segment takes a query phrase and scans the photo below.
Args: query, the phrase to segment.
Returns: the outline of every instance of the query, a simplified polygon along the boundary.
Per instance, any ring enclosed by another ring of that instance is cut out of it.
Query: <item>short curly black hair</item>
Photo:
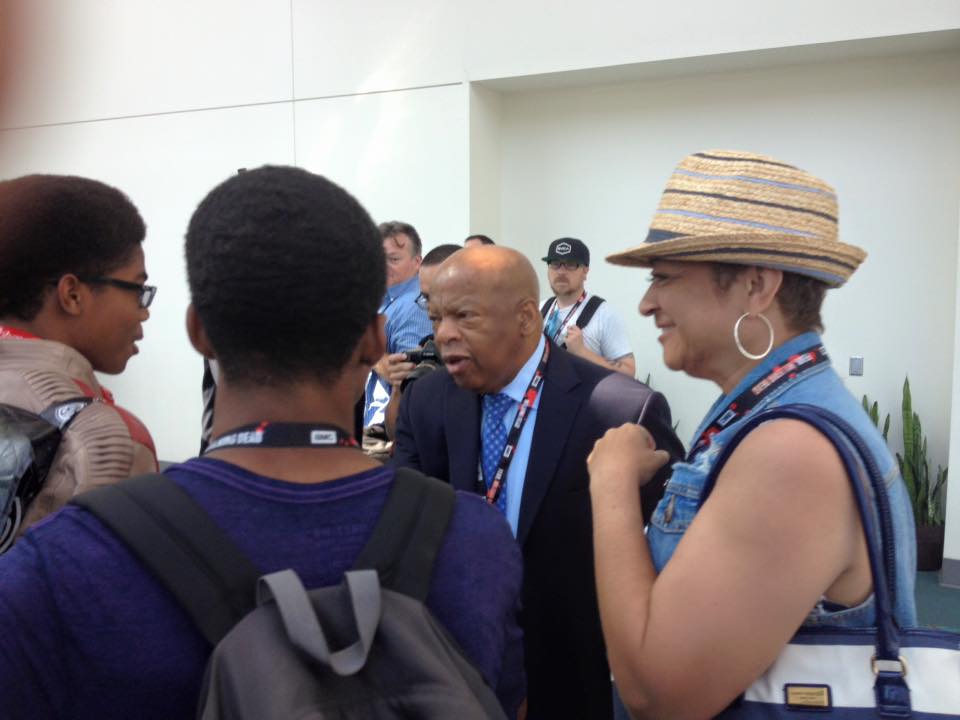
[[[213,189],[199,205],[190,221],[186,238],[186,262],[191,298],[227,380],[238,385],[280,385],[307,378],[327,381],[338,376],[362,334],[376,316],[386,288],[386,264],[380,233],[364,208],[348,192],[325,178],[296,167],[266,166],[234,176]]]
[[[462,249],[463,246],[451,244],[442,244],[430,250],[427,254],[423,256],[421,265],[428,267],[440,264],[456,252]]]
[[[135,248],[142,244],[146,230],[138,210],[120,190],[93,179],[73,176],[35,174],[0,182],[0,316],[30,321],[40,312],[48,289],[64,275],[70,273],[80,276],[105,275],[128,262]]]
[[[467,236],[464,240],[464,244],[471,240],[478,240],[484,245],[495,245],[495,242],[489,237],[483,234],[476,234]]]

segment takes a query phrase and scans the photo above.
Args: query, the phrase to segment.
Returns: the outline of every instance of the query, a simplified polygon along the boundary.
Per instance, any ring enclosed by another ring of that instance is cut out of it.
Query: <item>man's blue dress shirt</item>
[[[543,392],[543,383],[541,388],[523,426],[516,450],[506,476],[506,517],[516,538],[523,490],[539,403]],[[502,422],[509,429],[515,420],[517,411],[532,380],[544,350],[546,339],[542,334],[536,349],[511,382],[500,391],[510,397],[515,403],[506,413]]]
[[[378,313],[387,315],[385,330],[388,354],[402,352],[418,347],[422,339],[432,333],[432,327],[426,312],[415,303],[420,293],[419,277],[415,276],[409,280],[388,288]],[[375,372],[371,371],[366,386],[364,412],[364,427],[385,422],[385,409],[391,394],[390,384]]]

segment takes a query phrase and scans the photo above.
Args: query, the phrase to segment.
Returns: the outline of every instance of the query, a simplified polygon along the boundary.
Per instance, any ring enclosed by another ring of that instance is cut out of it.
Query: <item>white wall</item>
[[[945,530],[944,559],[952,559],[951,568],[945,567],[945,575],[948,571],[951,577],[947,579],[953,585],[960,585],[960,528],[960,480],[956,479],[960,476],[960,421],[951,422],[949,452],[952,480],[948,479],[946,502],[946,511],[947,521]],[[952,418],[960,418],[960,329],[954,335],[953,374],[952,397]],[[960,262],[957,267],[955,311],[956,317],[960,320]],[[960,232],[958,232],[958,243],[960,243]]]
[[[804,3],[765,2],[761,0],[668,3],[631,0],[594,0],[590,3],[549,0],[410,0],[400,3],[383,0],[356,0],[347,4],[333,0],[293,0],[293,34],[297,97],[310,97],[403,88],[470,80],[480,80],[718,54],[928,32],[960,27],[960,5],[954,0],[918,0],[908,3],[897,0],[810,0]]]
[[[658,2],[630,0],[595,0],[591,2],[558,2],[554,0],[464,0],[464,66],[468,79],[477,80],[756,50],[935,31],[960,26],[960,4],[953,0],[923,0],[907,3],[896,0],[810,0],[800,3],[729,0],[725,2]]]
[[[469,90],[470,195],[470,234],[484,234],[498,241],[501,237],[501,206],[500,197],[502,154],[501,136],[502,120],[502,103],[500,93],[471,82]]]
[[[681,437],[688,439],[718,390],[664,369],[652,322],[638,317],[635,309],[646,284],[644,271],[611,267],[600,260],[605,254],[643,241],[666,178],[683,154],[709,148],[747,149],[774,155],[816,173],[836,186],[839,194],[841,237],[868,250],[870,257],[845,288],[829,293],[825,308],[826,342],[843,374],[850,355],[865,356],[865,376],[847,380],[856,396],[865,392],[880,401],[881,407],[898,415],[904,373],[911,375],[915,406],[924,421],[934,462],[946,465],[952,372],[957,242],[957,195],[960,185],[960,52],[809,65],[677,78],[626,85],[503,95],[503,152],[502,211],[503,237],[538,259],[550,240],[567,234],[586,240],[594,257],[588,286],[611,300],[629,321],[641,379],[649,372],[654,386],[666,393],[679,420]],[[895,416],[892,435],[899,438],[899,420]]]
[[[464,78],[461,63],[461,8],[464,0],[405,0],[401,2],[386,0],[293,0],[293,22],[292,31],[295,65],[296,97],[306,98],[389,90],[461,82]]]
[[[16,30],[23,46],[16,73],[14,93],[6,104],[5,127],[109,118],[191,109],[230,106],[289,99],[291,94],[290,5],[272,0],[167,0],[161,4],[144,0],[10,0],[22,6],[23,25]]]
[[[399,219],[415,224],[426,249],[442,243],[461,241],[468,221],[469,209],[468,146],[466,142],[468,118],[465,86],[457,84],[406,91],[337,97],[296,103],[297,164],[315,172],[326,175],[355,194],[377,222]]]

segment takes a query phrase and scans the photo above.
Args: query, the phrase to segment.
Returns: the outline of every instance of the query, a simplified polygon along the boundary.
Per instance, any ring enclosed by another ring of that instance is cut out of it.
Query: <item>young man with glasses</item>
[[[142,245],[146,228],[137,210],[121,191],[94,180],[72,176],[32,175],[0,183],[0,402],[38,414],[56,403],[83,396],[96,400],[80,412],[67,429],[40,493],[25,509],[19,533],[67,502],[76,493],[158,468],[151,435],[137,418],[117,405],[93,373],[119,374],[137,349],[157,288],[146,284],[147,276]]]
[[[544,319],[544,334],[573,354],[606,368],[619,371],[633,378],[636,371],[635,360],[623,322],[619,316],[604,299],[585,291],[585,281],[589,272],[590,254],[586,244],[576,238],[560,238],[551,243],[543,260],[547,263],[549,284],[555,295],[541,303],[541,313]]]

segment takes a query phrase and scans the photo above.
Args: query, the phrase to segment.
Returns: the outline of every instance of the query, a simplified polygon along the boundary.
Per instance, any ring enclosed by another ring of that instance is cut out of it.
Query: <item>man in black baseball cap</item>
[[[590,255],[589,250],[585,244],[581,240],[574,238],[561,238],[551,242],[546,257],[542,258],[546,263],[561,262],[565,262],[576,263],[585,267],[589,267],[590,261]]]
[[[549,338],[572,353],[597,364],[633,377],[636,370],[634,357],[625,328],[620,317],[603,298],[588,293],[584,286],[589,270],[590,254],[588,247],[579,239],[567,237],[552,241],[543,260],[548,264],[548,281],[555,295],[541,303],[541,313],[545,321],[544,332]]]

